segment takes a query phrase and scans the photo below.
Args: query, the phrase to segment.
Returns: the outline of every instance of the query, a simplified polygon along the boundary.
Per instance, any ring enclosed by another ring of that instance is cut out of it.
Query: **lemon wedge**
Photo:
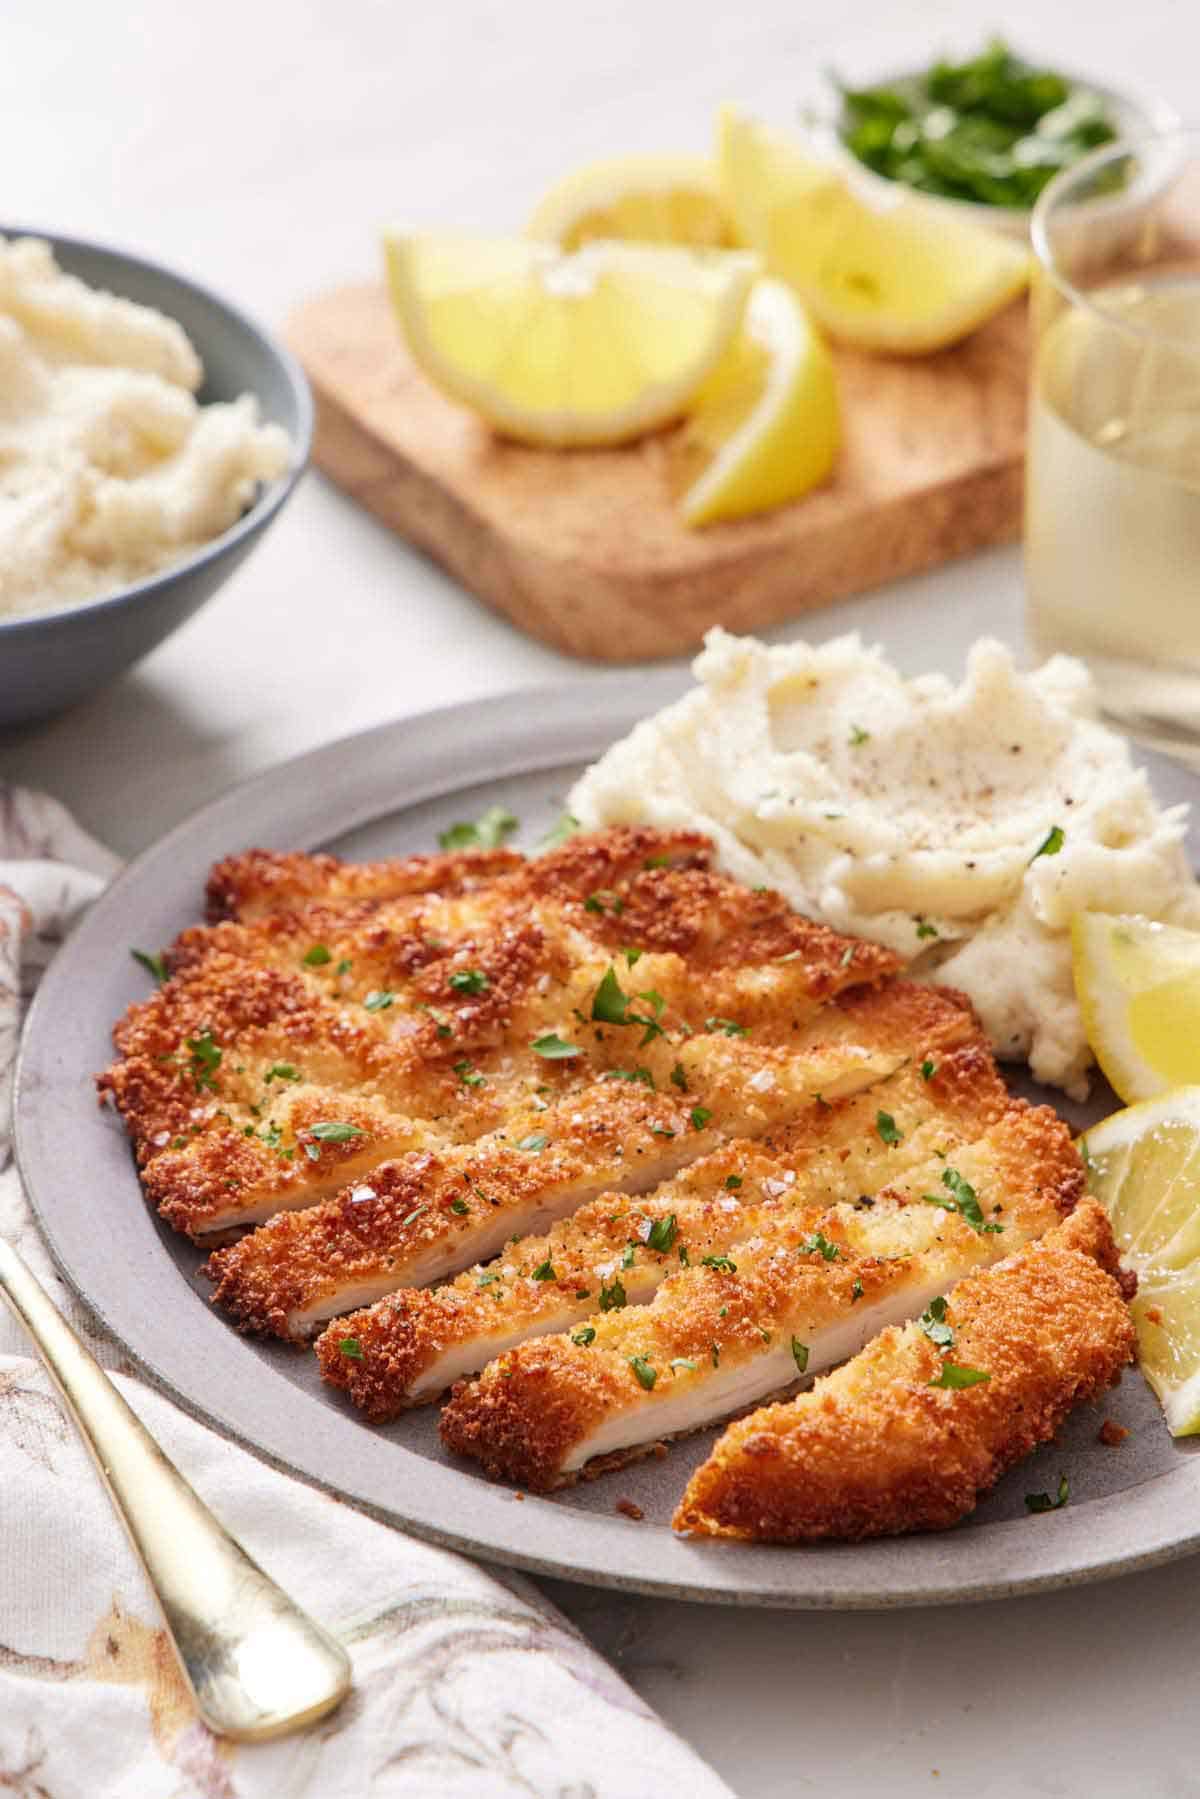
[[[1200,1433],[1200,1085],[1178,1088],[1113,1115],[1085,1135],[1090,1188],[1108,1211],[1123,1262],[1137,1272],[1140,1287],[1131,1305],[1137,1336],[1140,1367],[1161,1401],[1171,1433],[1177,1436]]]
[[[768,273],[791,283],[818,322],[840,341],[866,350],[911,354],[931,352],[958,342],[1018,295],[1028,282],[1029,253],[984,227],[947,218],[918,199],[904,196],[886,208],[868,204],[835,169],[806,155],[799,145],[726,107],[719,116],[719,167],[722,190],[740,242],[762,253]]]
[[[741,328],[730,349],[695,397],[676,452],[680,467],[696,470],[680,502],[687,523],[698,525],[759,512],[798,498],[830,472],[841,439],[834,367],[829,351],[791,289],[776,280],[761,280],[752,289]]]
[[[732,244],[732,231],[724,208],[715,163],[707,156],[681,154],[641,154],[608,159],[574,170],[548,190],[526,227],[528,235],[572,250],[593,239],[621,239],[696,246],[722,247]]]
[[[609,445],[628,441],[679,417],[727,350],[738,328],[759,261],[750,254],[596,241],[571,254],[532,240],[395,234],[384,241],[394,307],[415,360],[442,391],[476,410],[498,430],[527,443],[555,446]]]
[[[1108,1081],[1125,1103],[1148,1099],[1173,1086],[1200,1083],[1200,933],[1138,917],[1086,912],[1076,915],[1071,924],[1074,981],[1088,1040]]]

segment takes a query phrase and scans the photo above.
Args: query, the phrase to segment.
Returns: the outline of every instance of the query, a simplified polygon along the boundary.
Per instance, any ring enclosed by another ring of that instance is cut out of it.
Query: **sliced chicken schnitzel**
[[[1007,1108],[1008,1096],[981,1037],[906,1065],[866,1094],[804,1109],[794,1121],[771,1130],[760,1143],[739,1139],[694,1162],[685,1172],[639,1199],[607,1191],[541,1236],[523,1236],[499,1256],[434,1289],[404,1288],[373,1308],[339,1320],[317,1343],[324,1378],[346,1389],[373,1421],[383,1421],[410,1405],[426,1402],[507,1349],[532,1336],[571,1329],[602,1304],[607,1311],[646,1302],[670,1274],[722,1252],[770,1221],[878,1191],[912,1165],[979,1136]],[[924,1043],[963,1025],[966,1017],[951,999],[920,989],[913,1010],[925,1014]]]
[[[949,1526],[968,1513],[1007,1468],[1054,1435],[1076,1402],[1101,1395],[1133,1358],[1134,1334],[1110,1225],[1100,1206],[1087,1198],[1062,1225],[986,1272],[973,1274],[952,1287],[935,1317],[882,1332],[857,1356],[793,1401],[764,1408],[732,1424],[691,1481],[674,1518],[675,1529],[694,1535],[777,1542],[855,1539]]]
[[[874,1194],[830,1206],[821,1192],[807,1206],[799,1178],[797,1207],[786,1217],[762,1222],[729,1250],[669,1277],[646,1306],[591,1314],[585,1331],[528,1341],[491,1362],[476,1381],[459,1385],[442,1416],[442,1437],[450,1448],[481,1461],[487,1471],[543,1492],[572,1479],[591,1464],[615,1465],[664,1438],[701,1427],[856,1353],[883,1326],[918,1314],[953,1282],[1048,1230],[1081,1195],[1084,1172],[1067,1128],[1052,1111],[1013,1100],[977,1140],[910,1165]]]
[[[214,1238],[282,1212],[312,1206],[408,1150],[436,1154],[497,1132],[621,1069],[637,1082],[693,1035],[716,1032],[759,1053],[782,1051],[830,999],[895,972],[892,954],[801,920],[775,893],[752,893],[706,868],[711,846],[695,834],[627,829],[574,839],[530,863],[500,851],[365,865],[357,870],[330,857],[249,855],[220,864],[209,884],[211,909],[234,917],[186,932],[168,957],[173,977],[116,1028],[119,1059],[99,1081],[134,1137],[146,1191],[171,1223],[195,1236]]]

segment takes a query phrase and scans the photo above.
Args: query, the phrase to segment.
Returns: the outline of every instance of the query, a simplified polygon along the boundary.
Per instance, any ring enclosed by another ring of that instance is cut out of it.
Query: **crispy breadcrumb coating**
[[[413,1150],[436,1152],[495,1132],[541,1097],[550,1103],[624,1061],[641,1062],[639,1032],[680,1039],[715,1019],[764,1048],[781,1047],[834,996],[893,974],[897,958],[796,917],[776,893],[753,894],[707,869],[711,846],[695,834],[622,829],[574,839],[533,862],[500,850],[356,866],[333,859],[251,852],[218,865],[209,883],[210,913],[221,922],[186,931],[167,955],[172,979],[122,1020],[114,1034],[120,1057],[98,1082],[126,1120],[149,1196],[176,1227],[211,1240],[280,1212],[313,1205],[391,1157]],[[627,1025],[591,1019],[592,999],[608,970],[631,1014]],[[543,1036],[572,1044],[573,1054],[548,1057],[534,1047]]]
[[[488,1472],[545,1491],[598,1464],[609,1467],[663,1438],[701,1427],[857,1352],[881,1325],[912,1316],[959,1277],[1048,1229],[1080,1197],[1083,1169],[1066,1127],[1051,1110],[1011,1100],[974,1143],[935,1146],[869,1195],[847,1203],[811,1165],[798,1171],[796,1208],[782,1217],[762,1222],[725,1254],[671,1275],[646,1306],[592,1314],[587,1335],[539,1337],[497,1357],[474,1383],[459,1383],[442,1416],[442,1436],[450,1448],[480,1460]]]
[[[944,1149],[979,1136],[1008,1106],[1008,1096],[981,1036],[942,1054],[927,1078],[913,1060],[868,1093],[809,1108],[761,1141],[737,1140],[694,1162],[685,1172],[640,1198],[608,1191],[540,1236],[523,1236],[519,1245],[433,1289],[408,1288],[331,1326],[316,1344],[322,1373],[378,1423],[437,1394],[527,1337],[571,1329],[595,1311],[598,1294],[618,1273],[625,1304],[642,1304],[686,1260],[698,1266],[773,1219],[786,1218],[799,1206],[827,1205],[877,1191],[937,1146]],[[877,1126],[883,1108],[899,1141],[884,1143]],[[940,1002],[948,1025],[963,1018],[948,999]],[[351,1357],[341,1351],[348,1337],[355,1347]],[[932,1015],[938,996],[922,1007]]]
[[[944,1320],[954,1341],[944,1349],[917,1323],[884,1331],[857,1356],[792,1402],[766,1407],[732,1424],[690,1482],[673,1524],[685,1533],[753,1541],[790,1542],[861,1538],[948,1527],[967,1514],[1008,1467],[1053,1437],[1075,1404],[1103,1394],[1134,1356],[1134,1335],[1108,1218],[1095,1202],[1086,1198],[1063,1224],[986,1272],[971,1274],[948,1292]],[[988,1375],[961,1389],[938,1385],[948,1364]]]

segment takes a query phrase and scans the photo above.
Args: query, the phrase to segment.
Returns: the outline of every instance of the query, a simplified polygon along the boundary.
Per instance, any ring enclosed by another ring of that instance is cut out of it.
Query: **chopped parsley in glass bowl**
[[[1013,236],[1025,235],[1033,204],[1049,179],[1093,149],[1118,137],[1171,129],[1179,121],[1170,107],[1022,57],[998,39],[979,54],[959,62],[942,57],[919,68],[860,85],[833,77],[841,109],[826,134],[837,151],[853,159],[859,178],[869,183],[908,188],[957,212],[971,214]]]

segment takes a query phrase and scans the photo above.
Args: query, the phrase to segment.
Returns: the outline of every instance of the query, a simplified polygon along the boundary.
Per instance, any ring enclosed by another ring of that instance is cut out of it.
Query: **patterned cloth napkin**
[[[472,1799],[513,1794],[549,1799],[637,1799],[686,1791],[690,1799],[731,1799],[728,1788],[665,1726],[525,1579],[486,1572],[463,1558],[413,1540],[276,1471],[202,1427],[132,1375],[119,1350],[54,1272],[11,1165],[11,1072],[23,1005],[57,945],[118,866],[48,797],[0,788],[0,1232],[14,1242],[168,1453],[252,1554],[348,1646],[354,1662],[355,1690],[337,1713],[309,1731],[264,1746],[237,1745],[215,1739],[198,1720],[163,1632],[155,1604],[70,1422],[15,1322],[0,1304],[0,1792],[30,1799]]]

